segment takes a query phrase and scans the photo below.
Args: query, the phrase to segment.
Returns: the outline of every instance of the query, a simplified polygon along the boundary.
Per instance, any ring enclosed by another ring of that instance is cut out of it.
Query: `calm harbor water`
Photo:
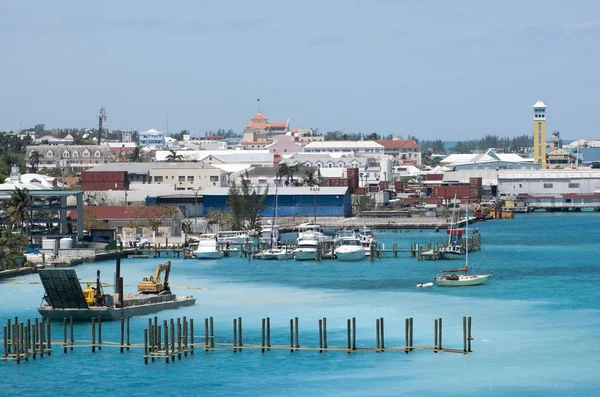
[[[245,343],[260,342],[260,318],[271,316],[273,344],[289,344],[289,318],[300,317],[300,344],[318,346],[318,318],[327,317],[329,345],[344,345],[346,338],[345,320],[357,316],[357,341],[360,346],[375,346],[375,318],[385,317],[387,347],[404,345],[404,318],[412,316],[415,322],[414,345],[432,345],[434,318],[444,317],[444,346],[461,348],[462,316],[473,316],[473,353],[468,355],[415,351],[407,355],[400,352],[346,354],[342,352],[295,352],[273,350],[263,355],[254,349],[236,353],[223,351],[201,352],[170,365],[159,361],[145,366],[139,348],[121,355],[118,350],[106,348],[93,354],[85,347],[65,355],[57,348],[52,356],[20,364],[0,362],[1,394],[77,396],[94,393],[135,396],[154,394],[193,396],[301,396],[310,395],[359,396],[395,396],[414,392],[424,395],[594,396],[600,388],[600,288],[600,266],[597,260],[600,213],[585,212],[572,214],[519,214],[516,219],[478,223],[485,251],[471,255],[471,263],[486,271],[490,266],[494,274],[490,283],[480,287],[445,289],[436,287],[415,289],[417,283],[431,281],[442,267],[460,265],[458,261],[420,262],[404,253],[395,258],[349,263],[326,261],[319,263],[252,261],[241,258],[227,258],[219,261],[173,260],[172,286],[195,286],[204,290],[176,288],[177,293],[197,296],[196,306],[158,314],[160,319],[185,316],[196,319],[197,335],[205,317],[214,316],[216,342],[231,342],[231,319],[243,316]],[[34,318],[43,293],[35,275],[0,281],[0,323],[5,324],[8,317]],[[402,248],[414,243],[440,242],[445,234],[426,230],[398,234],[385,230],[376,235],[389,248],[394,241]],[[133,290],[143,275],[151,273],[162,259],[124,260],[122,270],[128,290]],[[114,262],[81,265],[76,269],[82,280],[94,280],[96,268],[101,270],[105,281],[112,279]],[[141,342],[147,318],[132,318],[132,342]],[[118,341],[119,324],[103,324],[103,340]],[[90,326],[86,324],[76,326],[76,339],[90,339]]]

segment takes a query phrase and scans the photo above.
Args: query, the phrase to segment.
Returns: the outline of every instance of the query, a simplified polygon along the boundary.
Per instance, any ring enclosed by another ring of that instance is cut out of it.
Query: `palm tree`
[[[315,176],[315,172],[311,170],[305,170],[305,175],[303,179],[303,186],[310,187],[316,186],[320,186],[321,182],[322,182],[320,178],[317,176]]]
[[[16,188],[11,194],[8,203],[7,211],[14,226],[16,225],[21,232],[23,224],[26,220],[30,218],[30,212],[33,204],[33,200],[28,189],[24,189]]]
[[[141,162],[142,159],[141,148],[142,150],[141,146],[136,146],[132,152],[128,154],[128,161],[131,162]]]
[[[280,180],[285,177],[289,180],[289,166],[286,164],[279,164],[279,166],[276,174],[276,178],[280,179]]]
[[[288,169],[288,183],[290,180],[293,184],[293,175],[294,173],[299,171],[299,165],[295,164],[296,165],[289,166]]]
[[[31,172],[36,173],[38,172],[39,164],[41,156],[41,155],[37,150],[33,150],[35,151],[32,151],[29,157],[30,164],[30,168]]]
[[[168,162],[176,162],[181,161],[183,160],[183,156],[180,154],[176,154],[178,153],[174,150],[169,150],[171,154],[167,155],[166,160]]]

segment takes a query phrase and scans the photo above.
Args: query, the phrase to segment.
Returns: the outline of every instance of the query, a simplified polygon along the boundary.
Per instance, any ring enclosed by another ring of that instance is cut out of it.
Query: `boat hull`
[[[103,306],[99,307],[91,307],[83,309],[74,308],[56,309],[49,306],[42,306],[38,307],[38,312],[44,317],[54,320],[61,320],[72,317],[74,321],[88,321],[95,318],[101,317],[103,321],[112,321],[127,317],[147,315],[164,310],[176,309],[182,307],[194,305],[196,300],[193,296],[185,296],[169,300],[139,304],[135,304],[121,308]]]
[[[196,251],[193,253],[196,259],[220,259],[222,256],[222,252],[220,251]]]
[[[287,253],[285,250],[268,250],[261,253],[260,258],[264,260],[283,260],[290,259],[293,255],[294,254],[288,251]]]
[[[315,249],[304,249],[300,250],[295,250],[294,255],[295,260],[300,260],[298,261],[307,260],[316,260],[317,258],[317,250]]]
[[[483,285],[491,275],[460,275],[455,277],[449,276],[442,276],[436,277],[437,284],[441,287],[449,287],[470,286]]]
[[[365,250],[361,248],[360,250],[347,250],[337,249],[335,252],[336,258],[340,261],[356,261],[361,260],[365,258]]]

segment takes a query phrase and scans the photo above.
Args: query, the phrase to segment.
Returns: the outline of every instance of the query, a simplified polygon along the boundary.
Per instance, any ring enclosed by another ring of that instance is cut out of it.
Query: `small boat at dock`
[[[196,259],[219,259],[223,256],[223,252],[219,248],[216,234],[205,234],[198,237],[197,248],[193,253],[193,254]]]

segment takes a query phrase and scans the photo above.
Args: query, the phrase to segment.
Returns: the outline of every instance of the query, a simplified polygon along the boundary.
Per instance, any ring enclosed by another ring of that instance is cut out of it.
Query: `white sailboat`
[[[269,222],[267,226],[263,228],[263,234],[261,241],[267,241],[271,247],[259,253],[257,257],[264,260],[285,260],[293,257],[294,256],[293,252],[285,247],[278,247],[279,237],[279,229],[277,223],[278,199],[278,194],[277,187],[276,185],[274,214],[273,223]]]
[[[439,286],[444,287],[472,286],[484,284],[491,275],[492,274],[469,274],[469,250],[465,249],[465,264],[464,268],[456,269],[442,270],[443,274],[436,277],[435,280]],[[468,202],[467,204],[466,216],[468,220]],[[468,235],[468,221],[466,224],[466,231]]]
[[[461,243],[463,233],[462,229],[456,227],[456,220],[455,215],[457,204],[456,195],[455,193],[453,208],[451,217],[451,221],[450,228],[446,231],[448,235],[448,241],[447,245],[440,248],[440,251],[446,259],[456,259],[461,258],[466,254],[466,249]],[[465,237],[468,238],[468,232]],[[467,224],[468,222],[468,216],[467,218]]]

